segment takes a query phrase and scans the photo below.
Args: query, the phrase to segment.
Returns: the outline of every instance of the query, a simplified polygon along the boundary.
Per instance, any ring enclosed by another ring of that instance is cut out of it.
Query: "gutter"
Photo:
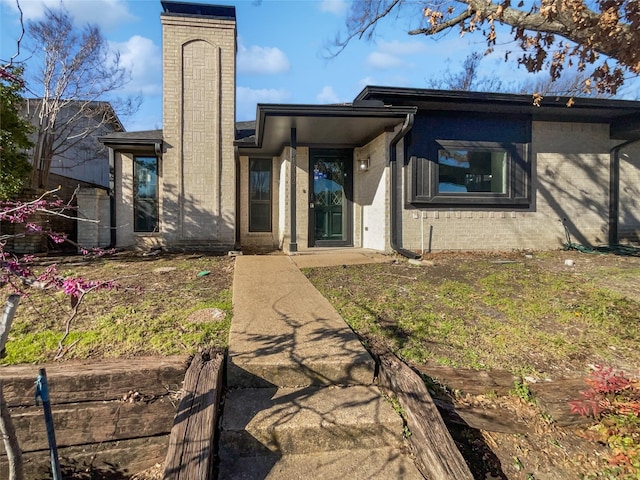
[[[618,244],[618,228],[619,206],[620,174],[620,150],[628,146],[640,141],[640,137],[625,142],[610,149],[610,168],[609,203],[609,234],[608,238],[610,247]]]
[[[110,226],[110,242],[108,248],[115,248],[117,244],[117,234],[116,227],[117,223],[116,210],[116,184],[115,179],[117,175],[115,157],[115,151],[111,148],[108,149],[109,161],[109,167],[113,166],[113,185],[111,185],[112,180],[111,177],[111,171],[109,171],[109,181],[110,185],[109,192]]]
[[[396,147],[400,140],[404,138],[411,129],[414,123],[415,113],[408,113],[401,129],[394,137],[391,141],[389,146],[390,178],[391,185],[390,200],[390,222],[391,226],[390,239],[390,245],[393,250],[403,256],[410,259],[417,259],[421,257],[415,253],[401,247],[398,243],[398,238],[401,238],[400,225],[398,221],[398,216],[396,211],[397,185],[397,160]]]

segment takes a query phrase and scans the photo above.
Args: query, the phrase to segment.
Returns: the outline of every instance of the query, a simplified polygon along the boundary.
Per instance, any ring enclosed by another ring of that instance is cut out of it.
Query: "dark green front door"
[[[310,200],[309,204],[310,246],[352,246],[352,220],[351,216],[352,206],[352,150],[330,150],[310,149]]]

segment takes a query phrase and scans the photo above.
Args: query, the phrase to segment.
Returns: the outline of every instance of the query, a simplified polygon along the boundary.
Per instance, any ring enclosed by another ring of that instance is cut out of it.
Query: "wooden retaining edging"
[[[381,387],[395,394],[405,414],[407,425],[411,432],[409,439],[417,460],[417,465],[424,477],[442,480],[472,480],[473,476],[444,423],[421,377],[392,354],[386,354],[379,357],[380,370],[378,379]]]
[[[113,474],[132,474],[164,462],[173,419],[176,411],[174,397],[181,388],[186,368],[186,356],[103,360],[98,363],[74,361],[45,365],[21,365],[0,367],[0,372],[4,385],[4,392],[23,453],[25,477],[30,479],[51,478],[47,438],[42,407],[35,407],[35,380],[41,367],[46,368],[56,436],[63,473],[76,469]],[[0,445],[0,478],[8,477],[8,467],[3,445]]]
[[[208,480],[213,478],[213,460],[216,453],[215,438],[218,421],[218,410],[221,394],[224,354],[220,352],[211,353],[207,352],[195,356],[185,375],[182,400],[179,405],[171,432],[164,473],[164,480]]]

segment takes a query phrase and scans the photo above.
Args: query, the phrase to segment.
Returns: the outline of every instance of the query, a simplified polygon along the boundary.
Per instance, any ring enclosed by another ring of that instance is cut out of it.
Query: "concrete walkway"
[[[234,311],[229,340],[228,371],[228,383],[231,387],[276,385],[290,387],[306,385],[328,384],[371,383],[374,369],[373,361],[344,321],[327,300],[315,289],[298,268],[297,263],[306,266],[332,265],[336,262],[359,261],[368,258],[358,254],[343,254],[337,255],[308,255],[295,258],[286,256],[241,256],[236,258],[233,286],[233,299]]]
[[[236,259],[233,290],[234,313],[230,334],[227,367],[227,394],[221,421],[219,478],[256,480],[271,479],[332,479],[344,477],[352,479],[386,478],[423,479],[409,457],[403,454],[402,420],[372,383],[375,366],[373,360],[337,312],[303,275],[299,267],[391,261],[389,257],[360,250],[349,251],[336,251],[317,255],[281,256],[241,256]]]

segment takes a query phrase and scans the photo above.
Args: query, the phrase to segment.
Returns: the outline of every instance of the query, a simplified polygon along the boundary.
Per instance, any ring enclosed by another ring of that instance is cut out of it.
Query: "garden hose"
[[[640,257],[640,247],[637,247],[629,245],[619,245],[621,244],[598,246],[592,247],[572,242],[566,218],[562,220],[563,227],[564,227],[566,243],[563,245],[565,250],[575,250],[584,253],[607,254],[611,254],[623,256],[631,256]]]

